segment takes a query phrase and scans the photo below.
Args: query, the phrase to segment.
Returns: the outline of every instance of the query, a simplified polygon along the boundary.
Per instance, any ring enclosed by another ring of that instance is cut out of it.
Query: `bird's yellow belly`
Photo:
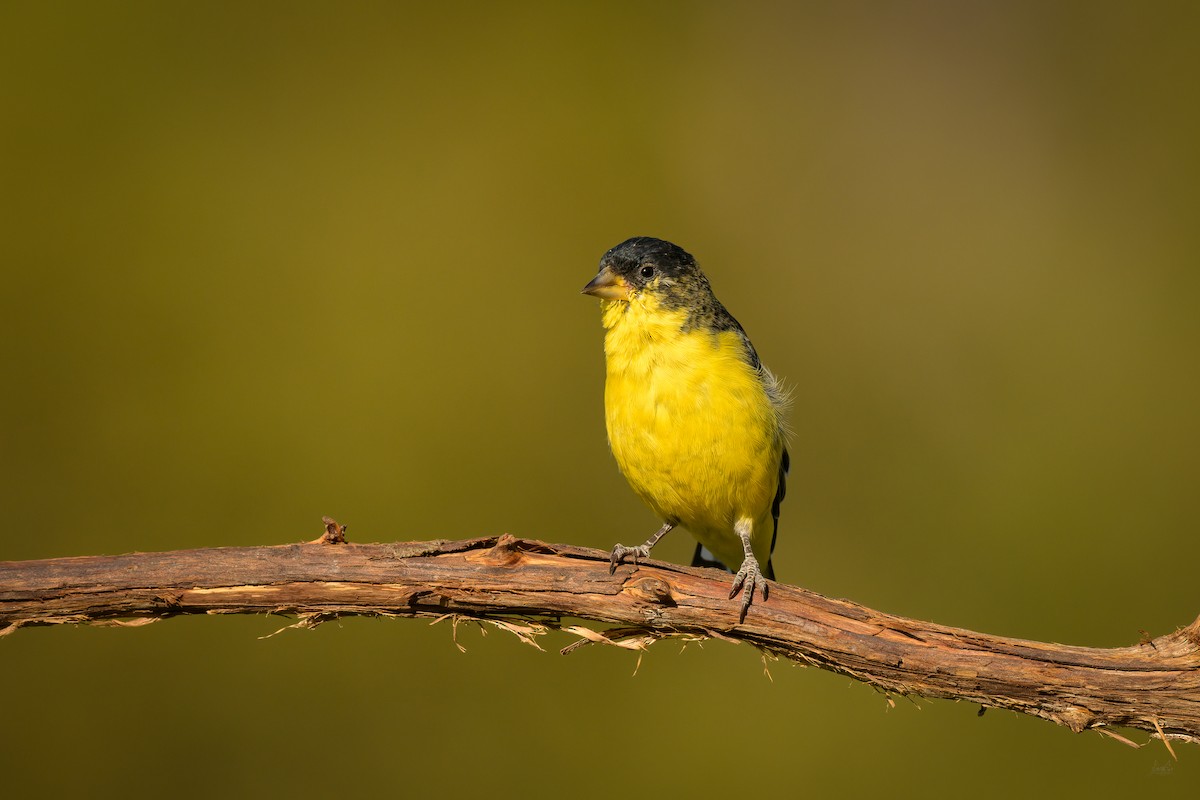
[[[695,333],[680,334],[668,349],[646,348],[629,358],[609,357],[606,387],[606,421],[612,452],[631,486],[664,520],[682,523],[723,562],[736,568],[742,559],[743,548],[732,528],[742,518],[753,520],[753,543],[756,556],[765,563],[770,554],[772,527],[770,509],[776,491],[782,443],[777,416],[755,371],[741,358],[737,341],[720,339],[734,334]]]

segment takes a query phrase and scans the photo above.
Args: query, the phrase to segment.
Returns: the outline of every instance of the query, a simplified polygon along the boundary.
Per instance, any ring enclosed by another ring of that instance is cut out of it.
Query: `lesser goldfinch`
[[[614,545],[610,558],[610,573],[626,558],[647,558],[653,546],[676,525],[684,525],[698,541],[692,565],[739,566],[732,584],[730,599],[744,588],[739,620],[743,622],[757,586],[767,600],[767,579],[775,579],[771,561],[789,464],[784,421],[785,395],[778,380],[761,362],[745,331],[714,295],[695,258],[678,246],[656,238],[634,237],[610,249],[601,259],[599,272],[581,291],[600,298],[606,359],[605,418],[611,451],[632,488],[665,523],[641,546]]]

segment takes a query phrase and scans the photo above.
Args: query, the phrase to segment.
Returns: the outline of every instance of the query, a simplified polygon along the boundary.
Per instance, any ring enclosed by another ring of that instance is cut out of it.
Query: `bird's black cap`
[[[697,261],[681,247],[665,240],[643,236],[630,238],[607,251],[601,260],[601,266],[609,267],[619,274],[630,275],[643,265],[652,265],[664,274],[670,276],[697,271]]]

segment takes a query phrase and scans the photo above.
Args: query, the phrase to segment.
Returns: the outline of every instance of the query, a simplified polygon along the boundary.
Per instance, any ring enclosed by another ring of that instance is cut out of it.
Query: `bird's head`
[[[610,249],[601,259],[599,273],[583,288],[582,293],[595,296],[603,300],[629,302],[638,298],[652,297],[661,305],[669,307],[685,307],[693,297],[708,295],[711,291],[708,281],[691,255],[678,246],[666,241],[649,237],[634,237]]]

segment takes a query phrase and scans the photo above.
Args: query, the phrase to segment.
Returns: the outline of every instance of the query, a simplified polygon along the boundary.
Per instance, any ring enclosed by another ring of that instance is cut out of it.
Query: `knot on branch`
[[[670,585],[665,581],[656,577],[646,577],[631,582],[624,587],[625,592],[637,599],[658,605],[675,606],[677,603]]]
[[[492,547],[483,551],[471,560],[495,566],[514,566],[523,559],[523,555],[519,548],[519,540],[509,534],[505,533],[500,536]]]

